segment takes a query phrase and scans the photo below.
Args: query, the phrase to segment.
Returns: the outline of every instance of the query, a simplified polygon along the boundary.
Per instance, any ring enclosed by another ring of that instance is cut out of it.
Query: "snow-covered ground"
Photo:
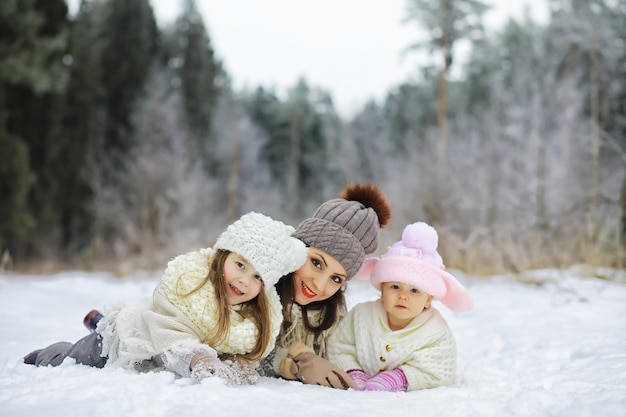
[[[106,273],[68,272],[47,276],[0,275],[0,416],[150,416],[296,416],[300,417],[341,416],[361,417],[368,416],[499,416],[626,416],[626,285],[593,278],[581,278],[575,271],[562,272],[550,270],[527,273],[535,284],[523,284],[510,277],[473,278],[459,277],[474,296],[475,310],[465,314],[454,314],[438,303],[433,303],[443,313],[456,336],[458,347],[458,380],[454,386],[404,393],[344,391],[263,377],[257,386],[229,387],[212,378],[196,385],[189,379],[177,379],[169,372],[143,374],[117,369],[96,369],[74,364],[69,359],[58,368],[38,368],[21,363],[21,357],[32,350],[60,340],[74,341],[85,335],[81,318],[92,308],[102,309],[121,303],[133,303],[149,297],[159,278],[158,274],[141,274],[121,279]],[[354,281],[349,284],[348,299],[350,305],[377,297],[377,293],[365,282]]]

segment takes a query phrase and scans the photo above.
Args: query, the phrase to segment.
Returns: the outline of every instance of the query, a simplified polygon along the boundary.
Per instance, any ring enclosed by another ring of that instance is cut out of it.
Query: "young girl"
[[[350,387],[357,388],[344,371],[327,361],[327,341],[346,311],[344,293],[350,279],[357,273],[363,262],[366,254],[371,254],[378,248],[379,230],[389,223],[391,216],[391,205],[378,187],[373,184],[349,184],[339,197],[323,203],[312,216],[298,225],[293,236],[303,241],[309,248],[308,259],[301,268],[279,280],[276,285],[283,308],[284,321],[274,351],[261,363],[261,375],[300,380],[305,383],[344,389]]]
[[[26,356],[23,362],[40,366],[58,366],[68,355],[79,363],[101,368],[105,366],[119,366],[140,371],[166,369],[184,377],[190,376],[199,381],[206,377],[217,376],[228,384],[255,384],[259,379],[254,367],[272,350],[282,321],[281,306],[274,285],[280,277],[300,267],[306,261],[308,250],[302,242],[290,236],[292,228],[261,214],[252,212],[243,216],[227,228],[219,237],[213,249],[203,249],[178,256],[168,263],[164,276],[149,301],[137,306],[127,306],[110,311],[99,321],[95,332],[75,343],[60,342]]]
[[[350,311],[330,338],[328,348],[328,357],[331,362],[345,370],[360,390],[405,391],[429,388],[454,383],[456,371],[456,343],[449,327],[441,315],[431,304],[432,300],[439,300],[455,312],[464,312],[472,309],[472,300],[465,288],[451,275],[444,270],[444,265],[436,249],[438,240],[437,231],[425,223],[419,222],[406,226],[400,242],[396,242],[383,257],[366,259],[358,277],[370,277],[371,284],[382,293],[380,299],[359,304]]]

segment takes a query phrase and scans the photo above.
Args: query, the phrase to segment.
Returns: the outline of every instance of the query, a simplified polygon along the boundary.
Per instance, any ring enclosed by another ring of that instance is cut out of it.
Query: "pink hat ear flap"
[[[366,280],[370,279],[370,276],[372,271],[378,262],[380,258],[378,257],[369,257],[368,259],[367,257],[359,270],[356,275],[356,278],[360,280]]]
[[[458,282],[451,274],[442,270],[441,275],[447,290],[445,296],[440,301],[452,310],[456,312],[467,312],[473,308],[473,302],[470,295],[463,285]]]

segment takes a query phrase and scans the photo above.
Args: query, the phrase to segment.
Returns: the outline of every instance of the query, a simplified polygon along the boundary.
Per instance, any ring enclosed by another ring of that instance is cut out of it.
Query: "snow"
[[[474,296],[475,309],[468,313],[456,314],[434,302],[452,328],[458,343],[458,379],[454,386],[405,393],[344,391],[263,377],[257,386],[229,387],[212,378],[195,385],[190,379],[177,379],[169,372],[141,374],[116,368],[97,369],[75,364],[68,358],[60,367],[38,368],[23,364],[20,358],[30,351],[60,340],[75,341],[86,334],[81,318],[92,308],[102,309],[122,303],[134,303],[149,297],[159,278],[159,273],[142,273],[131,277],[117,278],[107,273],[72,271],[48,276],[0,274],[0,416],[203,416],[359,416],[534,416],[623,416],[626,412],[626,288],[623,283],[584,277],[575,271],[531,271],[523,276],[526,283],[509,276],[478,278],[456,274]],[[349,305],[376,298],[377,292],[365,282],[352,281],[348,290]]]

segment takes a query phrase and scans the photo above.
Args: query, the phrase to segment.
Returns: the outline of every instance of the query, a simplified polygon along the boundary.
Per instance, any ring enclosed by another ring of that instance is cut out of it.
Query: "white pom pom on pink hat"
[[[360,280],[369,278],[371,283],[379,291],[383,282],[402,282],[415,287],[433,296],[433,299],[440,301],[452,310],[458,312],[465,312],[473,309],[473,301],[465,287],[446,271],[441,257],[437,251],[438,235],[434,228],[423,222],[418,222],[406,226],[402,235],[402,240],[395,243],[388,249],[387,253],[379,257],[371,257],[366,259],[357,276]]]

